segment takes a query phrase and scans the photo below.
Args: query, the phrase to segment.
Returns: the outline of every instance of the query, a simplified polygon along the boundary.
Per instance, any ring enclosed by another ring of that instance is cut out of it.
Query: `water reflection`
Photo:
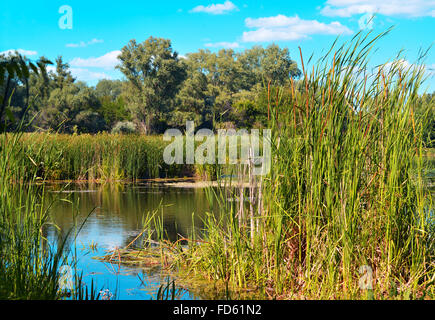
[[[49,242],[55,242],[59,235],[64,238],[71,228],[78,227],[87,219],[74,241],[74,237],[69,237],[68,246],[75,249],[78,260],[78,269],[83,272],[85,282],[89,284],[92,278],[99,288],[108,288],[112,292],[116,291],[117,299],[150,299],[155,296],[161,284],[166,284],[166,280],[159,269],[143,269],[134,267],[119,266],[92,259],[96,256],[101,256],[116,248],[124,248],[140,234],[143,229],[143,223],[147,216],[156,212],[163,221],[164,230],[170,240],[174,241],[180,236],[188,237],[194,232],[201,233],[203,226],[201,218],[204,213],[211,210],[206,194],[205,189],[195,188],[172,188],[165,187],[160,184],[140,183],[136,184],[106,184],[102,185],[92,184],[47,184],[44,194],[46,198],[46,204],[52,203],[51,211],[54,223],[61,229],[59,230],[52,226],[47,228],[44,232]],[[182,291],[178,293],[180,299],[194,299],[199,298],[186,291]],[[194,224],[195,230],[191,229]]]

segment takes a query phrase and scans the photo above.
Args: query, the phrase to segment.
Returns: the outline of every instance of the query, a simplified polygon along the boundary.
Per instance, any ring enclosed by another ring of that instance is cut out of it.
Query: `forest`
[[[4,106],[10,98],[10,110],[15,119],[35,119],[28,130],[53,130],[66,133],[128,132],[161,133],[168,127],[176,127],[188,120],[192,120],[200,127],[216,128],[222,126],[251,127],[255,125],[263,125],[267,116],[267,98],[263,89],[269,85],[284,85],[292,79],[300,77],[301,72],[291,57],[288,49],[273,45],[263,48],[259,46],[237,53],[232,50],[220,50],[217,54],[204,49],[181,58],[172,48],[170,40],[151,37],[142,43],[131,40],[122,50],[117,68],[124,74],[124,80],[100,80],[95,87],[91,87],[73,77],[67,64],[60,55],[53,63],[43,56],[35,64],[42,68],[40,73],[30,69],[29,77],[15,73],[7,79],[5,74],[1,89]],[[2,56],[2,60],[14,59],[20,64],[32,63],[18,54]],[[8,127],[10,131],[15,127],[9,122]]]

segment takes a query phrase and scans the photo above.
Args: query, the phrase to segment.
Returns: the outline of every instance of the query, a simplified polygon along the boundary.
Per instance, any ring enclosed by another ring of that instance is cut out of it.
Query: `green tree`
[[[52,74],[53,79],[55,88],[63,89],[64,87],[69,85],[75,82],[75,78],[72,75],[69,69],[69,65],[68,63],[64,63],[63,60],[62,56],[58,56],[55,61],[56,65],[56,72]]]
[[[103,117],[99,114],[101,104],[93,88],[88,87],[84,82],[75,82],[70,78],[70,74],[67,68],[69,67],[65,66],[61,69],[56,69],[62,72],[53,75],[55,86],[51,92],[46,106],[41,111],[40,117],[38,117],[38,125],[43,128],[49,128],[66,132],[71,133],[75,131],[93,133],[104,130],[106,127]]]
[[[122,81],[120,80],[113,80],[103,79],[98,82],[95,88],[95,92],[98,97],[109,97],[114,101],[121,95],[122,91]]]
[[[99,111],[103,117],[108,127],[111,128],[118,122],[126,120],[130,120],[129,113],[127,109],[124,96],[122,94],[123,86],[123,82],[119,80],[109,80],[105,79],[98,82],[95,88],[95,93],[100,100],[101,106]]]
[[[249,70],[246,81],[254,85],[259,82],[263,82],[263,80],[267,83],[271,82],[278,85],[283,85],[287,84],[290,77],[295,78],[300,77],[301,73],[297,66],[297,63],[291,59],[288,48],[281,48],[275,44],[271,44],[265,49],[259,46],[256,46],[241,53],[239,58],[244,70]]]
[[[0,55],[0,131],[4,131],[7,127],[12,128],[21,122],[21,120],[25,121],[24,116],[29,106],[29,80],[32,75],[38,76],[46,73],[46,65],[53,63],[43,57],[34,62],[16,52],[8,55]],[[4,114],[7,114],[7,119],[4,119]]]
[[[212,104],[210,98],[209,98],[207,77],[201,72],[191,66],[187,66],[188,75],[175,99],[175,109],[169,120],[169,125],[172,127],[183,127],[188,119],[196,123],[197,127],[201,127],[205,126],[210,127],[212,118]]]
[[[40,110],[46,106],[51,91],[53,90],[54,86],[52,79],[46,69],[44,67],[38,75],[34,72],[31,72],[29,80],[29,85],[30,105],[34,108],[35,112]],[[48,60],[44,57],[41,57],[41,59]]]
[[[139,44],[133,39],[126,46],[122,48],[119,58],[121,62],[117,67],[126,77],[128,81],[125,85],[127,103],[137,120],[145,127],[147,132],[151,132],[153,120],[157,119],[169,111],[173,105],[172,100],[178,92],[180,86],[186,77],[186,72],[185,67],[178,57],[178,53],[173,51],[170,40],[151,37]]]
[[[112,128],[115,123],[126,120],[130,120],[130,114],[127,109],[125,101],[123,96],[119,96],[114,100],[109,96],[104,96],[99,98],[101,105],[99,112],[100,112],[109,128]]]
[[[238,54],[231,50],[223,49],[214,54],[208,50],[201,50],[187,55],[188,79],[184,82],[182,91],[184,96],[189,96],[190,100],[201,101],[193,98],[199,96],[191,89],[193,82],[196,88],[196,93],[200,92],[201,100],[205,95],[214,115],[214,120],[218,122],[225,122],[234,121],[239,125],[246,127],[252,125],[253,115],[259,115],[259,123],[263,122],[263,116],[267,111],[268,103],[257,103],[268,86],[269,82],[274,86],[288,85],[290,78],[298,78],[301,73],[296,63],[291,59],[288,48],[281,48],[276,45],[271,45],[266,48],[255,46]],[[202,74],[207,83],[207,89],[202,85],[198,85],[194,80],[198,73]],[[245,98],[248,93],[250,98]]]

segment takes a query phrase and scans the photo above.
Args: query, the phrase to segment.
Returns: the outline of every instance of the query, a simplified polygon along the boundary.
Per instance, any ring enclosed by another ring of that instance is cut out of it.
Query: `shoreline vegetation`
[[[191,175],[189,167],[173,166],[166,165],[163,161],[163,152],[165,145],[161,136],[128,135],[103,133],[94,135],[87,134],[79,135],[40,133],[25,133],[19,141],[17,152],[12,157],[18,169],[16,180],[28,180],[35,171],[36,179],[47,180],[66,180],[107,181],[149,179],[164,177],[174,177],[186,175]]]
[[[30,176],[26,183],[12,183],[21,169],[13,159],[13,155],[20,150],[18,143],[21,133],[16,133],[8,137],[0,133],[0,275],[0,300],[56,300],[68,298],[75,300],[98,300],[101,296],[92,282],[87,284],[82,281],[82,275],[78,272],[72,249],[66,246],[67,239],[74,239],[71,229],[64,232],[65,238],[59,237],[56,243],[48,243],[43,233],[44,228],[53,223],[50,210],[52,203],[48,203],[41,192],[41,187],[36,184],[36,175]],[[62,270],[62,266],[69,266],[73,271],[68,279],[68,290],[61,285],[65,275]],[[31,172],[36,173],[32,168],[27,168]],[[74,231],[81,230],[79,226]]]
[[[216,190],[210,189],[210,199],[217,199],[220,217],[210,214],[204,219],[206,235],[199,240],[193,235],[170,244],[166,241],[161,230],[155,229],[154,239],[150,236],[144,240],[141,248],[120,253],[116,263],[122,263],[122,259],[142,261],[152,254],[159,256],[161,266],[181,275],[180,282],[186,281],[192,286],[206,282],[224,297],[234,297],[231,293],[254,291],[263,298],[274,299],[433,299],[435,292],[435,253],[433,205],[431,194],[424,184],[425,154],[422,136],[426,118],[416,120],[414,109],[418,90],[423,78],[423,69],[416,67],[406,70],[398,62],[389,68],[382,68],[369,77],[361,71],[367,63],[370,51],[380,36],[371,39],[360,34],[349,43],[339,48],[333,48],[314,68],[310,75],[303,69],[305,90],[296,91],[291,87],[293,108],[282,108],[278,103],[271,111],[271,124],[273,132],[272,173],[263,179],[256,179],[251,174],[250,164],[241,179],[249,181],[249,188],[227,188],[222,185]],[[232,198],[240,201],[227,201]]]
[[[72,135],[53,133],[22,133],[14,150],[14,154],[10,156],[9,166],[15,168],[12,180],[25,182],[34,179],[44,181],[87,181],[102,182],[135,181],[159,179],[192,178],[199,180],[216,180],[217,169],[225,172],[232,172],[236,165],[220,165],[219,169],[210,164],[165,164],[163,155],[164,149],[171,143],[163,140],[163,135],[146,136],[137,134],[117,134],[101,133],[93,135],[89,134]],[[6,134],[5,141],[13,138],[13,134]],[[202,144],[195,141],[195,146]]]
[[[424,70],[417,65],[406,67],[397,60],[368,74],[366,69],[372,48],[388,31],[377,36],[360,33],[349,42],[339,47],[336,42],[324,57],[311,67],[300,50],[302,77],[296,85],[292,77],[289,86],[276,87],[276,92],[267,91],[267,127],[272,129],[272,155],[271,172],[265,177],[253,175],[253,162],[227,167],[210,165],[200,166],[167,165],[163,163],[164,144],[161,137],[132,134],[107,134],[6,133],[0,135],[0,299],[60,299],[64,297],[59,287],[60,266],[67,262],[70,248],[64,248],[65,240],[53,248],[46,244],[41,229],[52,222],[49,209],[37,189],[39,183],[58,180],[80,180],[109,183],[124,180],[162,181],[161,178],[192,177],[202,178],[210,204],[219,214],[205,212],[203,236],[185,235],[173,243],[166,240],[161,216],[150,213],[143,224],[143,231],[137,238],[139,243],[111,252],[100,259],[113,263],[132,263],[160,269],[176,276],[181,285],[214,298],[309,299],[435,299],[435,226],[433,199],[423,176],[430,164],[424,142],[430,111],[417,115],[418,90],[424,79]],[[80,275],[74,274],[73,299],[100,299],[93,284],[83,284]],[[192,187],[194,182],[186,178],[183,187]],[[288,93],[285,103],[279,98]],[[228,175],[235,178],[219,179]]]

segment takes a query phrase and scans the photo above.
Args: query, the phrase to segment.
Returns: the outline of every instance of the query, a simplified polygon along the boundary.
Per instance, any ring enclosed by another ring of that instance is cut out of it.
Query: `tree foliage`
[[[124,47],[123,47],[119,56],[120,63],[117,67],[125,76],[128,80],[125,84],[126,97],[128,105],[139,121],[145,124],[146,127],[150,132],[153,119],[160,116],[170,110],[171,103],[178,91],[180,86],[186,77],[186,73],[185,68],[178,58],[178,53],[173,51],[170,40],[151,37],[142,43],[138,43],[133,39]]]
[[[25,130],[54,130],[64,132],[82,132],[95,133],[100,131],[161,133],[168,127],[183,129],[187,120],[193,120],[197,128],[205,127],[215,129],[222,127],[250,128],[264,126],[277,105],[289,108],[295,107],[296,116],[301,117],[299,106],[290,105],[291,91],[279,89],[295,87],[295,94],[299,95],[306,88],[298,79],[301,73],[287,48],[282,48],[275,44],[265,47],[257,46],[238,52],[231,49],[224,49],[214,52],[202,49],[182,57],[172,49],[171,40],[151,37],[141,43],[131,40],[121,51],[118,68],[126,78],[119,80],[101,79],[94,88],[76,80],[72,74],[68,63],[60,56],[55,59],[55,66],[47,72],[47,65],[52,64],[45,56],[34,62],[17,53],[0,56],[0,118],[3,129],[13,130],[21,119],[26,123],[34,119],[31,126],[27,126]],[[419,97],[416,118],[429,114],[429,122],[424,123],[424,139],[428,147],[435,147],[435,94],[426,94]]]

